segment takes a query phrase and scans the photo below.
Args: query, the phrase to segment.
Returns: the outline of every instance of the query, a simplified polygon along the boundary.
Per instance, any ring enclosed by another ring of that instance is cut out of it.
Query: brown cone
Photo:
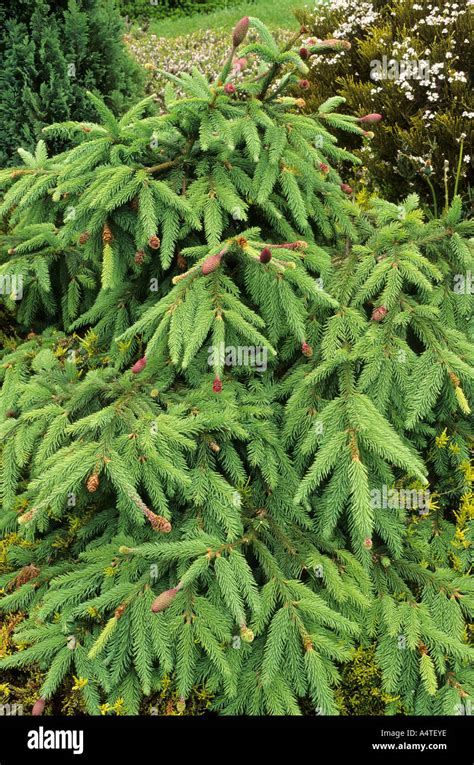
[[[102,240],[104,244],[113,241],[113,235],[111,230],[107,223],[105,223],[103,228],[102,235]]]
[[[97,474],[98,473],[94,473],[89,476],[89,477],[86,483],[87,490],[91,493],[93,493],[98,490],[99,484],[99,478]]]

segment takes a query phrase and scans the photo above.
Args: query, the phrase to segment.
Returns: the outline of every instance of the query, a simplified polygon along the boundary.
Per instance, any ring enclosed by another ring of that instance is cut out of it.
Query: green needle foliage
[[[474,609],[466,509],[458,518],[451,507],[469,488],[469,398],[472,393],[472,297],[456,287],[472,268],[471,224],[462,220],[459,197],[440,219],[425,222],[414,194],[399,206],[380,200],[358,208],[337,168],[352,156],[337,144],[332,129],[363,133],[357,118],[335,112],[342,99],[329,97],[313,115],[303,114],[304,101],[289,95],[307,74],[306,58],[346,44],[325,40],[300,53],[297,37],[282,51],[258,19],[239,21],[220,78],[211,84],[198,72],[169,78],[164,115],[146,116],[153,96],[118,118],[92,94],[98,120],[53,124],[44,135],[74,141],[76,147],[50,158],[42,141],[34,153],[20,152],[24,165],[0,173],[5,234],[1,241],[0,277],[13,288],[4,298],[24,338],[1,352],[1,534],[19,536],[9,547],[10,571],[0,576],[2,610],[29,612],[15,632],[24,649],[0,660],[0,669],[37,663],[48,672],[40,696],[49,700],[69,674],[79,678],[87,711],[97,715],[100,703],[121,704],[130,715],[172,675],[183,708],[195,685],[204,683],[222,714],[301,714],[309,702],[319,714],[337,714],[338,666],[350,660],[357,643],[375,644],[388,711],[452,714],[474,690],[474,672],[465,630]],[[431,481],[446,484],[451,506],[375,500],[408,492],[423,498]],[[254,79],[234,77],[237,56],[257,56],[262,62]],[[444,428],[456,449],[436,454],[435,439]],[[260,33],[261,43],[244,46],[248,23]],[[448,476],[456,469],[463,476],[453,488]],[[177,98],[175,84],[187,94]]]

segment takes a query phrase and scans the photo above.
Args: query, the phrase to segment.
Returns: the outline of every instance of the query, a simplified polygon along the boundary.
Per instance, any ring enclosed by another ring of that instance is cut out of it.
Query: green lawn
[[[222,29],[229,28],[244,15],[256,16],[271,28],[277,28],[298,29],[298,23],[293,14],[293,9],[308,6],[313,7],[315,2],[306,2],[302,0],[259,0],[253,3],[244,2],[233,4],[227,8],[208,14],[198,14],[188,17],[181,17],[155,21],[150,24],[149,31],[159,36],[172,37],[187,34],[204,29]]]

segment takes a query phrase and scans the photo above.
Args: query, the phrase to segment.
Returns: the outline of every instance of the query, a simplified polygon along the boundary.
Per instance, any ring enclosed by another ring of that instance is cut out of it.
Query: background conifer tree
[[[90,104],[84,90],[90,89],[102,94],[108,105],[118,113],[138,95],[141,89],[143,78],[139,68],[128,55],[122,41],[122,22],[112,0],[72,0],[57,2],[45,0],[20,0],[16,3],[0,2],[0,119],[2,126],[0,141],[0,166],[17,162],[16,148],[33,149],[43,127],[54,120],[83,119],[93,116]],[[52,143],[52,147],[57,151],[60,145]]]
[[[119,117],[90,93],[98,120],[52,124],[44,137],[75,141],[76,147],[49,158],[42,140],[34,153],[22,152],[23,166],[1,172],[5,226],[0,277],[10,281],[21,341],[2,352],[0,529],[30,543],[10,545],[11,572],[0,577],[1,609],[30,613],[16,630],[16,639],[29,647],[0,661],[4,668],[36,662],[48,670],[40,699],[49,700],[67,674],[78,676],[89,713],[122,699],[129,714],[172,673],[183,706],[195,683],[205,682],[222,714],[300,714],[304,698],[321,714],[335,714],[338,665],[350,659],[355,642],[376,641],[385,691],[405,712],[452,714],[474,690],[474,671],[465,629],[474,606],[468,542],[452,561],[456,534],[468,541],[469,509],[456,518],[449,506],[373,502],[379,491],[423,491],[456,466],[463,480],[446,491],[454,502],[469,489],[469,400],[472,393],[471,298],[464,290],[453,290],[453,278],[472,269],[471,224],[462,220],[459,198],[441,219],[425,222],[414,194],[399,206],[377,199],[366,210],[356,206],[337,164],[350,157],[331,134],[335,127],[370,137],[356,118],[336,113],[342,99],[329,97],[314,114],[305,113],[306,61],[312,54],[347,48],[345,41],[326,40],[301,50],[298,35],[281,51],[264,25],[246,17],[234,28],[228,58],[217,81],[211,84],[198,72],[169,78],[164,115],[146,116],[152,96]],[[233,82],[232,61],[237,53],[261,58],[260,72],[252,79]],[[238,350],[258,349],[264,364],[235,363]],[[442,429],[455,450],[434,455],[435,439]],[[249,23],[258,31],[262,42],[244,45]],[[21,279],[22,299],[12,289]],[[299,86],[302,98],[286,94]]]

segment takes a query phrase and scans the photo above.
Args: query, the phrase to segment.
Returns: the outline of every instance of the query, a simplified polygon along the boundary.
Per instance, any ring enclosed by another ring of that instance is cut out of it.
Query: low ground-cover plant
[[[203,29],[190,34],[176,36],[171,43],[169,38],[138,30],[125,36],[125,40],[131,53],[147,72],[147,92],[156,94],[160,108],[164,108],[164,89],[168,81],[167,74],[179,75],[184,73],[191,74],[194,67],[198,68],[210,81],[214,81],[218,76],[222,66],[222,62],[228,51],[228,29]],[[237,59],[234,64],[234,75],[237,81],[258,72],[258,61],[255,55]],[[282,29],[274,33],[275,39],[281,44],[286,43],[295,33]],[[258,36],[251,30],[248,37],[257,41]],[[184,95],[183,88],[178,89],[179,94]]]
[[[363,136],[365,122],[336,111],[342,100],[327,93],[311,117],[304,112],[308,57],[348,46],[330,39],[301,50],[301,32],[281,50],[259,20],[243,18],[234,29],[225,63],[212,84],[199,72],[168,76],[164,115],[145,117],[149,98],[118,119],[94,96],[98,120],[51,125],[44,133],[77,141],[75,148],[49,158],[42,143],[18,168],[0,173],[6,234],[2,237],[0,277],[22,287],[3,298],[15,315],[22,340],[1,354],[1,533],[22,540],[8,547],[8,571],[0,576],[2,612],[28,612],[14,632],[23,649],[0,660],[2,670],[37,664],[46,676],[33,712],[39,715],[69,677],[76,676],[86,711],[98,715],[102,707],[137,714],[172,676],[182,713],[194,689],[205,686],[213,709],[225,714],[300,714],[309,704],[315,714],[337,714],[339,666],[351,660],[361,639],[373,643],[388,712],[453,714],[474,692],[474,674],[467,625],[474,607],[470,560],[468,492],[473,353],[466,327],[472,316],[470,291],[456,288],[472,269],[472,224],[463,219],[459,196],[440,218],[426,221],[413,194],[397,205],[377,198],[361,209],[340,169],[356,159],[332,135],[336,127]],[[262,61],[261,69],[240,79],[234,62],[254,55]],[[259,32],[260,42],[246,43],[249,24]],[[438,482],[445,496],[434,501]]]

